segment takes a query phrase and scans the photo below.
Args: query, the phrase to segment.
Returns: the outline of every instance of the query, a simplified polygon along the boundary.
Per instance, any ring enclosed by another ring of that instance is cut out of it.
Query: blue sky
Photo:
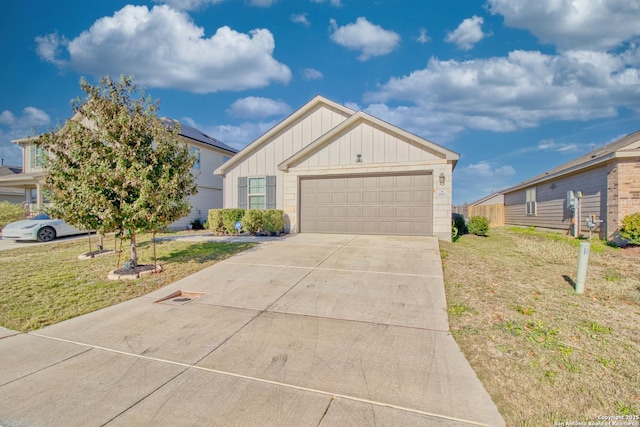
[[[71,115],[70,100],[83,94],[78,86],[81,76],[95,83],[102,75],[132,75],[150,96],[161,100],[160,114],[194,126],[236,148],[242,148],[317,94],[375,116],[459,153],[461,157],[454,173],[454,204],[469,202],[516,183],[640,129],[640,2],[633,0],[479,0],[450,1],[410,0],[158,0],[154,1],[14,0],[4,3],[0,21],[0,46],[4,63],[0,70],[0,155],[6,164],[21,165],[21,152],[10,140],[49,130]]]

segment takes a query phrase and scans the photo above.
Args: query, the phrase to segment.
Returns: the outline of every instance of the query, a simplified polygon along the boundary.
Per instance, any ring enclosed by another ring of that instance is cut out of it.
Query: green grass
[[[580,241],[558,233],[540,231],[533,228],[502,228],[494,227],[488,237],[464,235],[455,243],[441,242],[445,283],[451,332],[509,426],[543,426],[566,421],[597,421],[599,415],[640,414],[640,394],[637,386],[640,382],[640,264],[637,252],[607,246],[604,242],[593,239],[584,294],[576,294],[572,286],[576,273]]]
[[[123,264],[125,256],[110,255],[86,260],[77,260],[78,255],[89,251],[88,238],[45,245],[29,245],[27,247],[0,252],[0,326],[10,329],[24,332],[33,330],[143,295],[178,280],[230,256],[254,246],[250,243],[225,243],[213,242],[197,243],[174,240],[161,241],[156,244],[157,261],[163,265],[163,272],[151,275],[132,281],[128,280],[114,281],[107,280],[108,272]],[[153,263],[153,248],[150,235],[138,236],[138,255],[140,264]],[[106,249],[113,249],[114,241],[107,239]],[[92,249],[96,248],[97,238],[92,237]],[[125,241],[124,251],[129,250]]]

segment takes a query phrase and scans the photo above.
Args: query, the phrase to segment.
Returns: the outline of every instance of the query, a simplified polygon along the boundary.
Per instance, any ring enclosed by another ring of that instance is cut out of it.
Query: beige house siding
[[[224,207],[238,207],[237,177],[248,177],[272,175],[276,175],[276,209],[283,209],[284,203],[284,173],[277,168],[279,163],[297,152],[322,135],[348,118],[345,113],[324,105],[320,105],[277,134],[271,139],[251,153],[240,163],[226,173],[225,180],[228,189],[232,188],[235,190],[224,192]]]
[[[583,233],[587,232],[585,220],[589,215],[595,214],[599,218],[605,219],[607,214],[606,210],[607,194],[607,166],[602,166],[556,179],[543,182],[505,194],[505,225],[533,226],[548,229],[554,229],[570,231],[571,223],[571,215],[566,204],[566,195],[568,191],[582,191],[581,212],[580,226]],[[536,187],[536,193],[537,215],[526,215],[526,189]],[[601,227],[601,237],[605,237],[606,227]]]

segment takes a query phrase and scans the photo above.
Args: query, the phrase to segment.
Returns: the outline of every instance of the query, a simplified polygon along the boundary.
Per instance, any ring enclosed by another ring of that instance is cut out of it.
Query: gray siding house
[[[0,187],[0,202],[5,201],[16,204],[25,202],[25,194],[24,190],[20,188],[6,187]],[[0,178],[14,176],[22,172],[22,168],[13,166],[2,165],[0,168]]]
[[[585,220],[592,215],[603,221],[595,231],[601,238],[614,239],[625,215],[640,212],[640,132],[636,132],[514,186],[501,191],[504,196],[505,216],[505,225],[532,226],[548,229],[564,230],[568,232],[572,230],[572,216],[567,196],[568,192],[581,192],[579,223],[579,230],[584,234],[588,233]]]
[[[432,235],[447,240],[451,239],[452,172],[460,155],[363,112],[357,112],[320,96],[316,96],[273,128],[243,149],[229,161],[216,169],[215,174],[224,176],[224,208],[236,207],[264,209],[276,208],[285,211],[286,232],[308,232],[362,234],[403,234]]]

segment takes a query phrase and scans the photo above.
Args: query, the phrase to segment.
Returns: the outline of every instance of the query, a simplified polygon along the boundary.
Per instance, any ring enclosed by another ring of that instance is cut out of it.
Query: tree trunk
[[[131,267],[132,269],[137,267],[138,263],[138,258],[137,254],[136,241],[135,234],[131,232],[130,237],[130,253]]]
[[[100,233],[97,235],[99,235],[98,250],[100,251],[104,250],[104,235]]]

